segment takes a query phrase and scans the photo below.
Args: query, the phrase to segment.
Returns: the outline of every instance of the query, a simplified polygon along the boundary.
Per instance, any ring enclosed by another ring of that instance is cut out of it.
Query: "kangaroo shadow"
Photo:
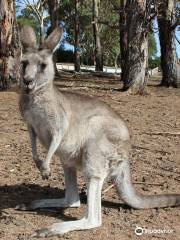
[[[64,195],[65,191],[61,189],[48,186],[42,186],[34,184],[20,184],[18,185],[10,185],[0,186],[0,217],[2,216],[3,212],[10,208],[15,209],[16,206],[23,203],[27,204],[28,203],[34,200],[40,199],[51,198],[60,198],[64,197]],[[75,220],[78,218],[67,216],[65,213],[65,208],[43,208],[45,209],[32,210],[37,213],[35,214],[47,215],[58,218],[65,221],[70,220]],[[105,200],[102,201],[102,206],[108,208],[117,208],[130,209],[127,205],[120,203],[116,203]],[[85,192],[81,192],[80,195],[80,199],[82,204],[86,204],[87,202],[87,197]]]

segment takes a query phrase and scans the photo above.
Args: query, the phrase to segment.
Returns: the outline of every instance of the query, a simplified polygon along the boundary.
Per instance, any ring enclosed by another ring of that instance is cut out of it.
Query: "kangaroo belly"
[[[69,129],[64,136],[61,141],[61,143],[56,152],[56,153],[60,158],[63,164],[67,166],[67,167],[71,167],[73,166],[79,168],[81,168],[82,162],[82,151],[84,144],[84,143],[77,133],[77,132],[72,129]],[[76,129],[77,131],[77,128]]]
[[[33,127],[36,133],[39,140],[46,149],[48,150],[49,147],[51,142],[52,136],[50,132],[49,133],[49,129],[44,126],[43,125],[43,124],[38,125],[40,126],[35,126],[37,125],[33,126]]]

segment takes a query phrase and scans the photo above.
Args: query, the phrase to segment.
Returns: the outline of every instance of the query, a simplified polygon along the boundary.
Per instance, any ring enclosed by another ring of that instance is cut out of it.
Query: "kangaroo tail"
[[[129,161],[125,160],[112,172],[112,177],[113,179],[118,192],[120,195],[123,201],[132,207],[138,209],[144,209],[160,207],[165,207],[176,206],[180,205],[180,194],[172,194],[152,195],[146,196],[136,192],[136,191],[132,183],[131,177],[130,166]]]

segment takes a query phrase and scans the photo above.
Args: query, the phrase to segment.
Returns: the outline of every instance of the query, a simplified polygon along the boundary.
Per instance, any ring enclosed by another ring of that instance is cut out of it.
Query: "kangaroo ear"
[[[27,48],[37,48],[36,41],[36,35],[32,27],[27,25],[19,25],[20,32],[20,36],[21,42],[23,46],[23,47],[26,51]]]
[[[60,41],[63,34],[63,28],[58,26],[57,26],[49,36],[45,39],[44,43],[41,44],[40,49],[49,49],[53,52],[55,51]]]

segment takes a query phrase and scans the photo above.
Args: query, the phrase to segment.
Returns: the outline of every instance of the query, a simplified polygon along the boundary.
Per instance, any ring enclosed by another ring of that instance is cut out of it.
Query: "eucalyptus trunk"
[[[51,26],[50,27],[50,32],[51,32],[58,26],[59,22],[59,18],[58,13],[59,5],[58,0],[49,0],[47,1],[49,13]],[[56,63],[57,61],[57,53],[56,51],[53,55],[53,59],[55,71],[56,75],[60,75],[59,74]]]
[[[59,6],[58,0],[49,0],[47,1],[48,5],[49,13],[51,25],[51,33],[58,25],[59,20],[58,13]]]
[[[95,49],[95,57],[96,65],[95,67],[96,71],[103,71],[103,57],[101,44],[100,35],[100,29],[98,21],[99,21],[99,10],[100,0],[93,0],[93,31],[94,35]]]
[[[160,85],[162,86],[171,87],[169,86],[176,87],[180,87],[180,66],[178,62],[178,59],[176,51],[175,36],[175,28],[173,28],[173,24],[174,24],[176,20],[175,17],[175,7],[176,1],[172,0],[164,0],[160,2],[159,9],[158,23],[159,29],[159,34],[161,50],[161,62],[162,76],[162,80]]]
[[[146,23],[146,0],[143,1],[139,0],[121,0],[120,21],[120,38],[121,60],[121,68],[122,70],[121,79],[123,82],[123,90],[128,91],[135,94],[141,94],[146,92],[146,88],[148,77],[146,73],[148,58],[148,38],[146,26],[145,21]]]
[[[42,44],[43,43],[45,38],[44,31],[44,21],[42,17],[40,24],[40,44]]]
[[[81,65],[80,60],[80,23],[79,19],[80,15],[80,0],[75,0],[75,64],[74,62],[75,67],[75,71],[78,72],[80,71],[80,63]]]
[[[19,81],[20,75],[20,51],[21,53],[20,43],[17,26],[16,20],[15,5],[15,1],[0,0],[0,5],[0,88],[1,90],[5,90],[11,87],[13,83],[17,83]]]

